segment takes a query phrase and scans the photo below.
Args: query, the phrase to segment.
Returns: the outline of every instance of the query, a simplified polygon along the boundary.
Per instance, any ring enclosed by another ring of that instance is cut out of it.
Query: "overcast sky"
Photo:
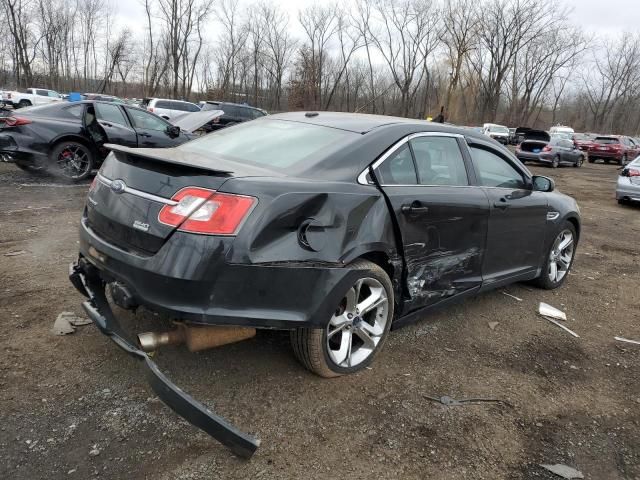
[[[583,26],[585,30],[601,35],[613,35],[626,31],[634,32],[640,30],[640,0],[564,0],[564,3],[573,9],[574,22]],[[144,27],[145,21],[143,5],[139,0],[109,0],[116,8],[118,19],[118,26],[127,24],[138,34]],[[290,14],[293,31],[297,33],[296,16],[298,10],[312,3],[317,3],[319,0],[270,0],[283,6]],[[241,5],[247,5],[253,2],[249,0],[241,0]]]

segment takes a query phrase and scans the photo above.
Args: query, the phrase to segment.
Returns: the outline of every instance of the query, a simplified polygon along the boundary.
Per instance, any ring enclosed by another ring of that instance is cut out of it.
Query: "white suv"
[[[196,104],[189,102],[177,100],[154,98],[145,98],[141,104],[141,108],[145,108],[149,111],[167,120],[190,112],[197,112],[201,110]]]

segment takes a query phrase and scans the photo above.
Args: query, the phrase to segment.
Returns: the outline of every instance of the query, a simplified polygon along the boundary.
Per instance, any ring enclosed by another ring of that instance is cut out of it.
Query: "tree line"
[[[331,110],[385,114],[421,118],[436,115],[443,106],[447,122],[474,125],[489,121],[515,126],[547,127],[561,122],[579,130],[636,134],[640,132],[640,34],[623,33],[611,38],[597,38],[572,20],[572,11],[560,0],[351,0],[338,3],[318,2],[290,14],[279,4],[266,0],[142,0],[143,26],[137,32],[118,24],[107,0],[0,0],[5,19],[0,28],[6,41],[0,53],[0,86],[44,86],[62,91],[105,92],[126,97],[158,96],[193,100],[210,99],[244,102],[270,110]]]

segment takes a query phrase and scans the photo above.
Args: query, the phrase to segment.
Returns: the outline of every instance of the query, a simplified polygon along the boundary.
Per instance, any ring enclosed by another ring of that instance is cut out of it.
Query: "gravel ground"
[[[586,163],[581,169],[532,167],[533,172],[554,176],[559,189],[578,198],[583,214],[583,233],[572,274],[562,289],[544,292],[519,283],[505,290],[521,298],[521,302],[496,291],[430,315],[418,323],[393,332],[370,370],[329,381],[310,374],[294,361],[285,332],[260,332],[255,339],[194,355],[181,347],[162,349],[155,359],[176,383],[242,429],[259,436],[263,445],[251,461],[240,460],[170,411],[150,392],[137,365],[90,324],[63,338],[49,333],[56,316],[64,310],[81,314],[81,297],[66,280],[67,264],[76,258],[78,223],[88,185],[69,187],[21,172],[12,165],[0,165],[0,319],[0,479],[105,478],[120,479],[301,478],[559,479],[538,466],[542,463],[563,463],[581,470],[588,479],[640,479],[640,347],[614,341],[614,335],[640,339],[640,245],[640,207],[620,206],[614,200],[616,166]],[[535,314],[540,300],[567,311],[567,325],[581,336],[575,338]],[[502,399],[508,403],[445,407],[426,398],[446,395],[456,398],[485,397]],[[166,321],[144,311],[133,316],[121,311],[132,331],[150,328]]]

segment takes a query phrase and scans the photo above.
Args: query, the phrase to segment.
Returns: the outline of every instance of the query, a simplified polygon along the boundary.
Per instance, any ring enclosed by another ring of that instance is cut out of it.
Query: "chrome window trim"
[[[440,137],[459,138],[464,139],[464,135],[455,133],[443,132],[417,132],[406,136],[394,144],[376,160],[359,174],[357,178],[357,182],[362,185],[373,185],[373,182],[367,181],[366,177],[369,173],[369,169],[374,170],[380,166],[385,160],[406,143],[415,138],[422,137]],[[380,186],[402,186],[425,187],[432,187],[436,186],[443,187],[471,187],[472,185],[459,186],[439,185],[411,184],[406,185],[396,184],[380,184]]]
[[[178,205],[178,202],[173,200],[162,197],[145,192],[126,186],[122,193],[126,193],[152,201],[172,206]],[[99,173],[97,173],[96,177],[98,181],[108,187],[111,187],[113,180],[110,179]]]

